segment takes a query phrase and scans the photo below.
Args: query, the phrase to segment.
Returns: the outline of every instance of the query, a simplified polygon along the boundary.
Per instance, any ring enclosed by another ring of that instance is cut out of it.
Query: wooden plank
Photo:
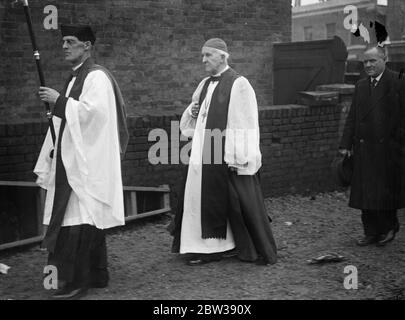
[[[124,208],[125,214],[126,216],[130,215],[132,206],[131,202],[131,198],[129,192],[124,192]]]
[[[143,191],[160,192],[170,192],[170,188],[168,186],[166,187],[144,187],[128,186],[124,186],[123,189],[125,191]]]
[[[138,214],[137,199],[136,191],[134,191],[130,193],[131,200],[130,204],[131,202],[132,211],[131,209],[132,215],[136,215]]]
[[[34,237],[16,241],[8,243],[2,244],[0,246],[0,251],[3,250],[15,247],[31,244],[37,243],[42,241],[43,237],[42,235],[40,236]]]
[[[162,202],[163,208],[170,208],[170,193],[165,193],[163,196],[163,204]],[[167,184],[166,186],[169,188],[169,187]]]
[[[46,192],[44,189],[40,189],[37,196],[37,215],[38,231],[38,235],[43,235],[44,233],[43,219],[44,213],[45,204]]]
[[[43,212],[42,209],[41,194],[39,191],[36,195],[36,211],[37,233],[38,235],[42,235],[42,230],[43,232],[42,225],[42,221],[41,217],[43,216],[42,213]]]
[[[43,235],[39,236],[16,241],[8,243],[2,244],[0,246],[0,251],[3,250],[25,245],[39,243],[43,240]],[[152,211],[139,214],[138,214],[134,216],[129,216],[125,217],[125,221],[128,222],[139,219],[156,215],[169,212],[171,211],[171,210],[170,206],[169,208],[165,208]]]
[[[164,186],[157,187],[153,187],[133,186],[123,186],[124,192],[125,190],[144,191],[153,191],[166,192],[170,191],[170,189],[168,185],[164,185]],[[32,187],[36,187],[40,188],[35,182],[19,181],[0,181],[0,185],[9,186],[21,186]]]
[[[35,182],[17,181],[0,181],[0,186],[14,186],[31,187],[35,187],[40,188]]]
[[[131,193],[125,198],[125,209],[127,210],[128,216],[125,217],[125,221],[127,222],[164,213],[171,212],[170,203],[170,189],[169,184],[157,187],[149,187],[123,186],[124,191]],[[46,191],[38,186],[35,182],[13,181],[0,181],[0,185],[8,186],[31,187],[40,188],[37,197],[37,210],[38,232],[38,236],[12,242],[3,244],[0,244],[0,251],[11,248],[31,244],[33,244],[41,242],[46,231],[46,227],[42,226],[45,200],[46,196]],[[137,191],[144,192],[162,192],[161,203],[164,208],[142,213],[138,213],[137,202]]]
[[[125,218],[126,223],[127,222],[142,218],[156,215],[169,212],[171,211],[171,208],[162,208],[164,209],[160,209],[152,211],[139,214],[138,214],[134,216],[129,216]]]
[[[170,192],[170,189],[168,185],[164,185],[166,186],[159,187],[155,187],[127,186],[123,186],[123,190],[126,191],[148,191],[155,192],[153,191],[160,192]],[[31,187],[35,187],[40,188],[35,182],[19,181],[0,181],[0,185],[7,186],[14,186]]]

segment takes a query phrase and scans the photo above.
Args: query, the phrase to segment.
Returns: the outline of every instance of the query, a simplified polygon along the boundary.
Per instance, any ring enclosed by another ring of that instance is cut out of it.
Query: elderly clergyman
[[[128,135],[124,102],[119,88],[111,73],[101,66],[95,64],[91,56],[93,46],[96,39],[90,26],[61,25],[65,60],[70,63],[72,70],[64,88],[60,93],[51,88],[41,87],[39,93],[41,99],[53,105],[53,119],[57,136],[56,148],[52,159],[50,155],[53,147],[49,131],[42,147],[34,172],[38,175],[37,183],[47,190],[44,217],[44,224],[49,226],[42,245],[49,251],[48,265],[56,266],[58,273],[59,290],[52,296],[57,299],[72,299],[84,295],[89,287],[104,287],[108,285],[109,277],[107,267],[107,253],[104,229],[124,224],[123,187],[122,189],[120,154],[124,153],[128,140]]]
[[[209,76],[202,80],[193,94],[191,103],[182,116],[180,126],[182,134],[193,138],[192,147],[185,186],[183,208],[180,213],[179,223],[176,227],[178,233],[174,232],[175,242],[177,237],[178,249],[175,245],[172,249],[188,256],[188,265],[198,265],[235,255],[241,260],[263,264],[272,264],[276,262],[276,246],[270,225],[270,219],[267,214],[257,172],[261,166],[261,154],[259,144],[258,108],[255,93],[247,79],[228,66],[229,55],[226,43],[221,38],[211,38],[202,46],[202,61]]]

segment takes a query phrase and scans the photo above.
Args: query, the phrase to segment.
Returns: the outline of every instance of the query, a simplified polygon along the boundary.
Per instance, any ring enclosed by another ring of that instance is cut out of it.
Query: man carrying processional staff
[[[102,66],[95,64],[92,58],[92,51],[96,38],[90,25],[61,25],[63,48],[65,59],[71,66],[71,72],[61,93],[49,87],[39,87],[39,98],[53,106],[53,119],[57,140],[54,147],[49,129],[43,145],[34,171],[38,176],[37,183],[47,190],[44,215],[44,224],[49,226],[42,244],[49,251],[48,264],[56,267],[58,274],[58,290],[53,294],[53,299],[73,299],[85,295],[88,288],[102,288],[108,286],[109,278],[107,266],[107,250],[104,229],[125,224],[121,170],[121,157],[125,152],[128,141],[125,106],[118,84],[110,72]]]

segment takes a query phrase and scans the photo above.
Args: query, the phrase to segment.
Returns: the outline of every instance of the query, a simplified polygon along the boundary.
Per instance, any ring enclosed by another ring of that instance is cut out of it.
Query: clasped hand
[[[38,93],[41,100],[48,103],[53,104],[55,104],[60,94],[55,90],[51,88],[41,86]]]
[[[200,108],[199,104],[197,102],[193,102],[195,103],[192,106],[191,111],[191,115],[193,119],[195,119],[199,116],[198,115]]]

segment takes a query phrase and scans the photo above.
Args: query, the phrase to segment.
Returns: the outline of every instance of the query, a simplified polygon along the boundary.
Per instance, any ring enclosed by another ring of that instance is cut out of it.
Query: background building
[[[388,0],[387,17],[387,22],[391,43],[388,48],[389,58],[390,60],[400,62],[405,62],[405,0]]]
[[[324,40],[338,35],[345,43],[349,53],[348,60],[356,59],[358,53],[365,49],[366,43],[362,37],[357,37],[344,27],[344,19],[349,15],[344,13],[344,8],[349,5],[355,6],[358,10],[358,22],[362,24],[369,29],[371,41],[373,41],[374,33],[373,29],[370,29],[370,22],[377,21],[386,26],[387,6],[387,1],[381,0],[322,0],[314,4],[304,5],[305,1],[293,1],[292,16],[292,41]],[[401,3],[405,1],[397,0]]]
[[[388,0],[387,15],[387,23],[389,31],[391,41],[405,40],[405,1],[401,0]]]

